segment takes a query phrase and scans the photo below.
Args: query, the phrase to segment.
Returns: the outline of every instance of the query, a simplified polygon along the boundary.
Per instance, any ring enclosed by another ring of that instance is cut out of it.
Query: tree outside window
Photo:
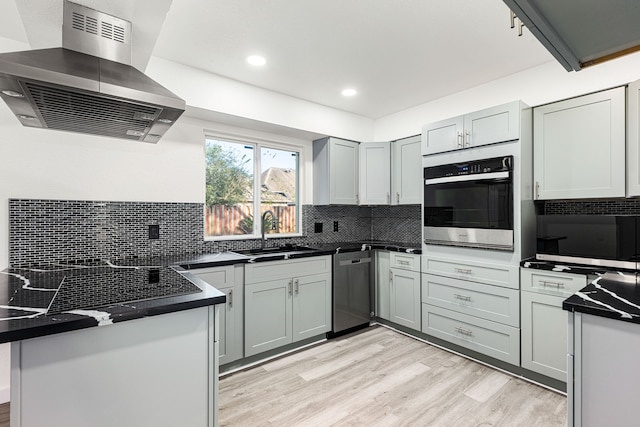
[[[299,212],[298,199],[298,152],[254,144],[248,144],[207,138],[205,144],[206,174],[206,236],[213,237],[252,235],[259,235],[262,229],[254,221],[254,212],[260,212],[260,217],[266,210],[271,210],[274,214],[275,219],[268,215],[262,225],[266,234],[281,234],[296,233],[298,229]],[[258,152],[259,156],[254,156],[254,152]]]

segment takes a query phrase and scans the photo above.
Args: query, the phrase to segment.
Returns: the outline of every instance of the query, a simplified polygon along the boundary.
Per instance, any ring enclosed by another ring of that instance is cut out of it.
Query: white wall
[[[427,103],[400,112],[377,120],[375,124],[374,137],[376,141],[393,140],[412,135],[421,134],[421,125],[516,100],[521,100],[533,107],[543,104],[625,84],[640,79],[640,52],[572,73],[567,72],[555,61],[518,73]]]

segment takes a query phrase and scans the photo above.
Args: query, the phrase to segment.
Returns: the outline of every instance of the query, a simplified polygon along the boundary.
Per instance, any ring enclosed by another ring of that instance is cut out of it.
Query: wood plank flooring
[[[0,404],[0,427],[9,427],[10,423],[9,415],[10,411],[10,403],[6,402],[8,403]]]
[[[223,377],[220,382],[220,426],[447,426],[528,426],[554,427],[566,425],[566,396],[519,379],[385,328],[378,326],[322,344],[250,369]]]

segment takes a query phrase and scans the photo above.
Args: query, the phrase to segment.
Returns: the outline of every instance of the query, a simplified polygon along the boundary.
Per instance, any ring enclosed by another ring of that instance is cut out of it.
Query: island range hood
[[[121,19],[65,0],[63,10],[62,47],[0,54],[0,96],[24,126],[50,129],[119,138],[156,143],[185,110],[186,102],[131,65],[131,23]]]

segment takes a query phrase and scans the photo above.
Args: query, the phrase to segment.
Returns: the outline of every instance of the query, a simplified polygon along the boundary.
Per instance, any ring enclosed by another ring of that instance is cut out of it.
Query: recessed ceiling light
[[[356,95],[357,93],[358,92],[354,89],[348,88],[349,89],[344,89],[341,93],[342,95],[346,97],[350,97]]]
[[[252,55],[248,57],[247,58],[247,62],[252,65],[257,66],[262,66],[266,64],[266,60],[264,57],[257,55]]]

